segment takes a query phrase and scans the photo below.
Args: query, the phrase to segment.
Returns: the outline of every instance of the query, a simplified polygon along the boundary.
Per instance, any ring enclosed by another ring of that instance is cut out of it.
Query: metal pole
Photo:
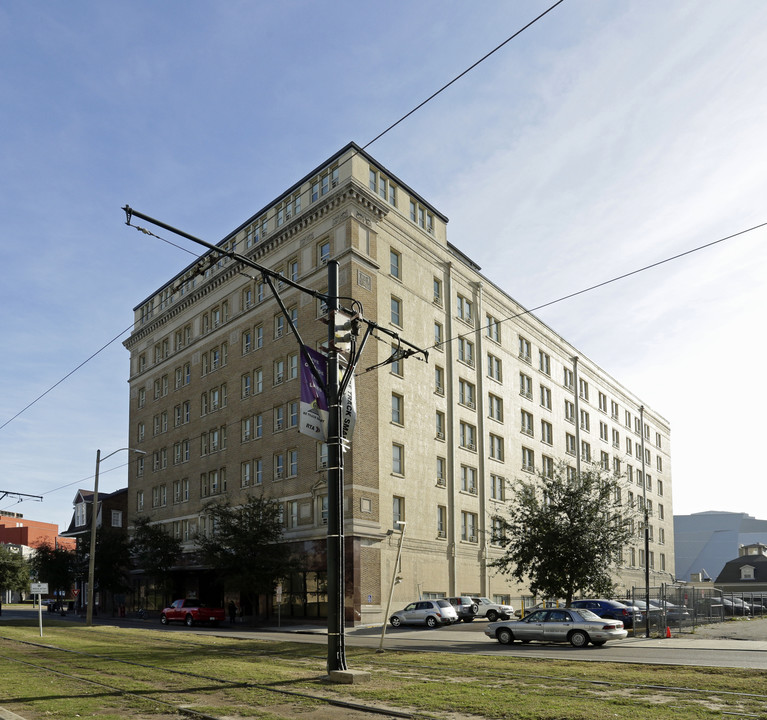
[[[649,517],[647,501],[647,486],[645,462],[644,431],[644,423],[643,419],[644,411],[644,407],[640,405],[640,423],[641,459],[643,490],[644,518],[644,544],[645,566],[645,607],[646,611],[645,626],[645,637],[650,638],[650,633],[649,603],[650,595],[649,550]]]
[[[580,437],[579,392],[578,367],[578,357],[572,357],[573,365],[574,399],[575,426],[576,462],[576,472],[578,480],[580,480],[581,472],[581,456]]]
[[[377,652],[382,654],[386,628],[392,600],[394,587],[396,583],[396,578],[401,556],[405,530],[406,522],[400,521],[396,523],[401,526],[401,533],[397,555],[393,570],[389,596],[384,617],[380,642]],[[420,598],[420,583],[419,585],[419,600]]]
[[[86,617],[86,625],[91,627],[93,614],[94,586],[95,562],[98,501],[98,491],[99,469],[101,458],[101,452],[98,448],[96,456],[96,463],[94,479],[94,489],[92,505],[91,530],[89,561],[88,586]]]
[[[345,563],[344,542],[343,481],[343,461],[341,427],[341,404],[339,396],[339,355],[335,345],[335,331],[336,313],[339,309],[338,296],[338,262],[332,259],[328,263],[328,297],[327,301],[329,318],[328,329],[328,361],[327,376],[329,417],[328,430],[328,520],[327,543],[328,623],[327,672],[347,670],[345,654],[345,586],[344,567]]]

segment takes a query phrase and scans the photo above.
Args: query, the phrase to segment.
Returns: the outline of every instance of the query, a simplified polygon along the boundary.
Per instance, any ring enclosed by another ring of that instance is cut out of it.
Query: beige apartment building
[[[381,621],[395,573],[394,606],[420,597],[471,593],[514,602],[530,593],[487,565],[500,551],[493,541],[495,524],[511,501],[508,480],[551,470],[558,460],[596,462],[625,476],[624,503],[649,502],[651,585],[672,581],[674,566],[670,423],[481,274],[480,267],[447,240],[447,217],[357,146],[351,143],[230,233],[218,244],[313,290],[327,291],[329,258],[339,262],[339,295],[361,303],[364,315],[430,353],[379,366],[398,348],[390,336],[371,337],[356,370],[357,425],[345,456],[346,609],[348,622]],[[129,518],[146,515],[183,541],[190,559],[177,575],[177,592],[199,592],[212,576],[194,564],[194,536],[207,531],[205,503],[226,496],[235,504],[249,493],[264,493],[281,501],[287,538],[302,556],[306,570],[284,583],[282,615],[325,617],[325,545],[327,514],[327,447],[299,432],[299,348],[279,307],[256,270],[213,255],[213,263],[190,265],[135,308],[135,327],[125,346],[130,352],[130,445],[148,453],[132,462],[129,478]],[[307,345],[319,350],[327,339],[324,304],[283,282],[279,295]],[[641,538],[624,550],[616,580],[621,588],[644,585],[644,543]],[[406,522],[400,564],[394,568],[401,537],[397,520]]]

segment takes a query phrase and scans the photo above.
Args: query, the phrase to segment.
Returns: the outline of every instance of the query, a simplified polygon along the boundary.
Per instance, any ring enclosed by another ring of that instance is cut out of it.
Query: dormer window
[[[739,578],[742,580],[755,580],[754,571],[754,567],[749,565],[745,565],[740,568],[741,577]]]
[[[75,527],[82,527],[86,525],[87,517],[86,506],[85,502],[81,502],[75,505]]]

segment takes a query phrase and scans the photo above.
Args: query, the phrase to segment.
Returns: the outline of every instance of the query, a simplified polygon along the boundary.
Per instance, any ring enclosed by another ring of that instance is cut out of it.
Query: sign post
[[[30,588],[30,594],[37,595],[38,609],[39,619],[40,637],[43,637],[42,614],[42,607],[41,596],[44,594],[48,594],[48,583],[41,583],[31,583]]]

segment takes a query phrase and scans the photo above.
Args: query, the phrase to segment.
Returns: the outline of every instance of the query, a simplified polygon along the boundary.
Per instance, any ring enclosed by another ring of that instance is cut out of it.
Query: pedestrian
[[[228,612],[229,616],[230,624],[235,624],[236,620],[237,611],[237,607],[234,601],[230,599],[228,606]]]

